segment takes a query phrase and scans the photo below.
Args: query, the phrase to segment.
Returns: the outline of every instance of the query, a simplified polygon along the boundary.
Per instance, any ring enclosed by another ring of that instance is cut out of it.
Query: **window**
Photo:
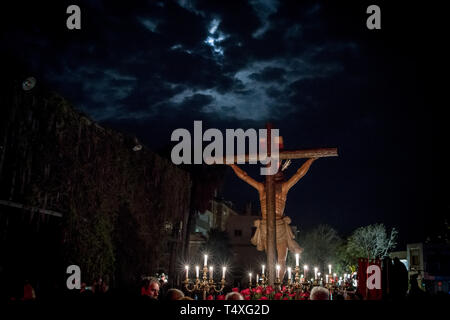
[[[237,237],[241,237],[242,235],[242,230],[238,229],[235,229],[234,232],[234,236]]]
[[[419,250],[417,249],[411,249],[410,253],[411,257],[411,266],[419,266],[420,264],[419,254]]]

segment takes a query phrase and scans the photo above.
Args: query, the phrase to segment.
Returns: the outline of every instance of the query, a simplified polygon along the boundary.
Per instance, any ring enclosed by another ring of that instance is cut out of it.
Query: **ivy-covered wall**
[[[144,147],[140,152],[131,150],[135,146],[133,138],[100,126],[73,108],[63,97],[38,85],[30,91],[23,91],[20,80],[11,80],[0,88],[0,198],[43,209],[53,210],[63,214],[62,218],[51,217],[51,219],[61,219],[61,257],[66,265],[76,264],[81,267],[83,279],[87,281],[99,276],[108,276],[111,283],[120,286],[132,285],[142,275],[152,274],[159,269],[176,271],[173,257],[182,256],[183,244],[189,208],[191,182],[189,174]],[[45,222],[48,216],[40,214],[38,218]],[[0,216],[7,208],[0,206]],[[167,250],[176,250],[175,254]]]

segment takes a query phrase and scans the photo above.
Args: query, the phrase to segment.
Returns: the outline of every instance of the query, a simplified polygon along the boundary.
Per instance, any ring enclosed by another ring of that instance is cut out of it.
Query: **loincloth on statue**
[[[290,227],[291,219],[285,215],[284,217],[276,220],[276,240],[277,246],[281,244],[285,244],[289,250],[297,253],[302,251],[302,249],[294,239],[295,237]],[[266,228],[267,219],[259,219],[254,221],[254,226],[257,228],[254,235],[251,239],[251,243],[256,246],[258,251],[264,251],[266,248]]]

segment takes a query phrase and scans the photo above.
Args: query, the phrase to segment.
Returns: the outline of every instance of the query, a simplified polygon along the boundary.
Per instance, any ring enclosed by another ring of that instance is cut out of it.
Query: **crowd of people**
[[[348,281],[345,285],[328,288],[321,286],[310,287],[304,291],[295,293],[291,292],[284,287],[280,290],[276,290],[271,287],[265,288],[261,291],[262,287],[254,288],[247,288],[240,290],[237,288],[227,288],[219,294],[215,295],[207,295],[207,300],[266,300],[270,299],[281,300],[362,300],[364,299],[352,285],[352,281]],[[162,277],[158,278],[154,277],[147,277],[142,280],[140,287],[140,295],[137,291],[129,296],[139,296],[141,301],[146,302],[171,301],[178,300],[199,300],[203,299],[202,294],[193,294],[185,292],[177,288],[170,288],[168,282]],[[398,274],[393,286],[390,286],[389,294],[383,294],[383,300],[411,300],[427,298],[430,295],[420,288],[417,280],[417,276],[410,277],[408,286],[408,280]],[[89,300],[89,298],[95,299],[113,297],[117,294],[123,294],[124,292],[120,290],[110,290],[108,282],[104,279],[98,278],[89,285],[82,281],[80,290],[73,290],[69,293],[74,297]],[[33,301],[37,299],[36,292],[28,279],[24,284],[23,289],[23,296],[11,297],[10,301]],[[404,272],[401,275],[405,276]],[[269,293],[266,292],[270,289]]]
[[[164,294],[161,294],[162,289],[166,285],[156,278],[151,278],[143,281],[141,289],[141,296],[142,300],[153,301],[151,302],[163,301],[186,300],[194,300],[203,298],[196,295],[195,299],[187,295],[182,291],[176,288],[172,288],[165,290]],[[321,286],[316,286],[311,289],[297,296],[302,298],[298,300],[361,300],[362,298],[354,291],[350,291],[338,289],[331,292],[326,288]],[[245,289],[240,292],[236,287],[232,291],[222,294],[216,296],[208,295],[208,300],[248,300],[251,298],[246,293],[251,291],[249,289]],[[277,295],[275,293],[275,299],[277,299]]]

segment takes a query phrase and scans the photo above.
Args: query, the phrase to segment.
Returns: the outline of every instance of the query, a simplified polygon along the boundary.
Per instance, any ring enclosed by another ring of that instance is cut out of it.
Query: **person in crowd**
[[[225,296],[225,300],[244,300],[244,298],[241,293],[237,292],[230,292]]]
[[[178,299],[179,300],[194,300],[194,299],[188,296],[184,296]]]
[[[172,288],[168,290],[166,294],[165,299],[169,301],[179,300],[183,297],[185,296],[183,292],[181,290],[173,288]]]
[[[345,300],[344,295],[341,293],[337,291],[335,291],[332,295],[332,300]]]
[[[405,265],[400,261],[398,257],[393,258],[393,264],[391,269],[390,282],[390,290],[391,296],[393,300],[400,300],[405,298],[408,288],[408,272]]]
[[[141,286],[141,296],[149,296],[149,291],[148,293],[150,281],[147,277],[146,279],[143,279]]]
[[[163,297],[165,297],[167,293],[167,290],[170,288],[168,283],[166,275],[163,273],[162,272],[159,281],[159,294],[160,298]]]
[[[418,275],[416,274],[417,275],[412,275],[410,278],[410,288],[407,297],[409,300],[422,299],[426,297],[427,296],[426,292],[425,292],[419,287],[417,279]]]
[[[104,288],[105,282],[102,278],[103,277],[99,277],[99,278],[95,280],[93,286],[92,284],[93,292],[96,293],[98,295],[100,295],[104,293],[104,291],[102,291],[106,288]]]
[[[154,278],[150,278],[149,280],[148,293],[149,298],[154,299],[158,299],[160,287],[160,283],[158,279]]]
[[[154,302],[158,301],[159,291],[159,284],[160,284],[158,279],[151,277],[153,278],[148,278],[144,279],[141,288],[141,301],[145,303],[148,302]]]
[[[87,286],[88,285],[84,282],[81,283],[80,292],[79,290],[81,299],[87,299],[85,298],[92,297],[93,295],[93,290],[92,292],[91,287]]]
[[[91,286],[90,287],[90,291],[94,294],[95,294],[98,287],[98,281],[97,279],[93,279],[95,280],[93,281]]]
[[[36,299],[35,291],[34,289],[28,280],[26,280],[24,286],[23,291],[23,295],[22,300],[25,301],[31,301]]]
[[[103,294],[107,294],[109,291],[109,286],[108,281],[109,283],[107,276],[101,283],[101,285],[99,289],[99,291]]]
[[[311,291],[310,296],[310,300],[329,300],[329,293],[328,289],[325,288],[320,286],[315,286]]]

